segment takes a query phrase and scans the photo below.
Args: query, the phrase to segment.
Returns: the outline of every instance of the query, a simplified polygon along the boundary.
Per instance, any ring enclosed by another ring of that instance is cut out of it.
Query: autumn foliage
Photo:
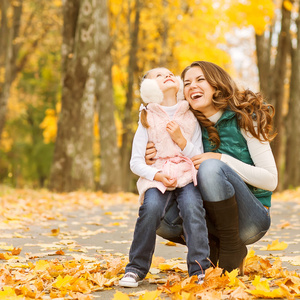
[[[138,299],[214,299],[294,299],[300,296],[300,275],[294,271],[290,271],[283,267],[280,258],[258,256],[250,246],[245,265],[245,276],[238,276],[238,269],[222,275],[222,269],[213,266],[207,270],[204,284],[200,286],[196,282],[196,277],[188,277],[186,261],[180,258],[166,259],[162,257],[154,257],[152,263],[150,271],[144,280],[155,287],[152,291],[121,290],[118,286],[119,279],[123,276],[125,267],[128,261],[127,255],[115,254],[98,250],[94,256],[87,256],[75,240],[63,238],[67,234],[62,232],[64,228],[53,228],[48,230],[47,236],[54,238],[60,238],[56,243],[40,245],[49,251],[41,253],[24,253],[22,247],[17,247],[5,242],[0,242],[0,299],[71,299],[86,300],[93,299],[96,294],[101,296],[101,292],[111,289],[116,290],[113,296],[113,300]],[[111,194],[82,192],[62,194],[51,193],[45,190],[40,191],[26,190],[13,190],[2,186],[0,214],[1,220],[0,225],[2,237],[7,241],[24,238],[30,234],[25,230],[32,224],[41,224],[57,220],[66,221],[68,214],[78,211],[88,211],[98,206],[106,216],[111,216],[113,221],[109,226],[117,227],[121,225],[113,216],[110,207],[137,206],[137,195],[128,193]],[[300,193],[299,189],[275,194],[275,200],[286,201],[291,198],[298,201]],[[270,251],[281,251],[287,248],[288,244],[277,239],[269,243],[265,250]],[[105,228],[101,228],[91,234],[101,235]],[[126,219],[125,215],[120,214],[118,220]],[[166,246],[173,247],[174,243],[168,242]],[[294,260],[294,265],[300,265],[299,261]]]

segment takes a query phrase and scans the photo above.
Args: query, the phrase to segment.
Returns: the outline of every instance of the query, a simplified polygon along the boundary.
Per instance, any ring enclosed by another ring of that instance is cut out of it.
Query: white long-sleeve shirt
[[[149,180],[153,180],[155,175],[159,170],[152,166],[147,165],[145,161],[145,157],[146,147],[149,140],[148,135],[147,129],[139,122],[138,127],[133,140],[131,160],[130,161],[130,167],[132,172],[137,175],[145,178]],[[182,154],[187,157],[191,158],[196,155],[203,153],[202,135],[201,128],[197,121],[194,133],[191,141],[187,141],[186,147],[182,150]],[[161,106],[172,120],[174,114],[177,110],[178,104],[169,107]]]
[[[262,142],[260,141],[249,133],[242,129],[241,132],[244,138],[246,139],[249,152],[254,164],[254,166],[245,163],[229,155],[225,154],[221,154],[221,160],[231,167],[245,182],[255,187],[267,190],[272,191],[277,187],[278,181],[278,174],[276,165],[274,157],[269,142]],[[222,111],[219,111],[208,119],[214,123],[216,123],[222,115]]]

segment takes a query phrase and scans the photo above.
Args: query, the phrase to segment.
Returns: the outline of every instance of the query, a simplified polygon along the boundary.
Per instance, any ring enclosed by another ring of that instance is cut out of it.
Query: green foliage
[[[5,129],[13,141],[11,148],[6,152],[2,150],[0,156],[0,169],[2,170],[0,174],[0,180],[15,186],[23,186],[24,184],[36,187],[41,187],[45,185],[49,176],[54,148],[54,143],[44,144],[43,130],[39,127],[45,116],[46,109],[55,109],[55,105],[59,101],[61,92],[60,81],[60,51],[51,51],[47,52],[39,53],[39,57],[32,59],[21,74],[11,98],[10,116],[7,121]]]

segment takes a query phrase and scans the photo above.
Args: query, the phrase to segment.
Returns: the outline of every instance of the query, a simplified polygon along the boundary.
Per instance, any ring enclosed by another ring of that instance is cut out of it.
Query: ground
[[[136,289],[120,288],[117,283],[123,272],[131,242],[138,209],[137,195],[131,194],[111,194],[79,192],[64,194],[53,194],[47,191],[19,190],[13,190],[2,186],[1,202],[0,237],[1,259],[0,282],[3,292],[0,291],[0,299],[26,299],[24,298],[11,298],[14,292],[16,296],[26,295],[27,299],[40,299],[51,299],[86,299],[126,299],[117,297],[116,291],[129,295],[137,292],[154,291],[166,282],[166,277],[171,274],[179,274],[183,277],[187,277],[185,262],[187,247],[180,245],[168,245],[166,240],[159,237],[157,239],[152,275]],[[300,189],[274,194],[271,211],[272,224],[268,233],[257,243],[248,247],[248,251],[269,262],[274,266],[275,258],[280,258],[283,268],[280,272],[288,271],[299,277],[300,271]],[[98,266],[99,272],[94,271],[84,277],[87,281],[89,276],[104,274],[108,279],[107,270],[112,270],[111,281],[101,286],[100,278],[92,277],[99,290],[91,291],[81,278],[81,288],[73,289],[70,294],[70,286],[58,279],[67,281],[67,276],[58,277],[58,273],[53,275],[53,268],[57,268],[67,262],[76,261],[76,267],[81,264],[85,274],[89,273],[84,268],[89,265]],[[300,285],[294,282],[295,287],[286,298],[292,299],[299,293]],[[162,293],[160,299],[171,299],[170,294]],[[50,273],[49,266],[45,261],[56,262]],[[250,278],[239,278],[248,285]],[[79,298],[83,295],[93,295],[88,298]],[[131,299],[137,299],[139,294],[135,294]],[[37,282],[37,278],[42,278],[43,282]],[[25,284],[24,275],[29,284]],[[165,260],[164,265],[158,264]],[[247,299],[245,298],[230,298],[234,299]],[[261,298],[267,298],[262,294]],[[47,282],[45,272],[47,272]]]

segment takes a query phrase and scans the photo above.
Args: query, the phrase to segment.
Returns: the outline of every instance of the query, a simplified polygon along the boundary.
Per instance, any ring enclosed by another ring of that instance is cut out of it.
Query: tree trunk
[[[168,47],[169,23],[167,11],[168,11],[168,6],[169,4],[167,0],[162,0],[162,5],[164,9],[164,13],[161,20],[161,28],[162,26],[160,33],[162,41],[162,49],[164,49],[165,50],[161,53],[160,60],[160,66],[167,66],[167,65],[169,54],[170,49]]]
[[[129,55],[128,72],[128,77],[126,97],[126,101],[123,120],[122,125],[123,125],[122,144],[121,150],[122,164],[122,186],[125,191],[131,189],[130,184],[133,177],[129,167],[131,148],[131,144],[133,136],[131,125],[132,124],[131,115],[133,100],[134,96],[133,92],[134,78],[137,68],[138,37],[140,26],[140,15],[141,5],[140,0],[136,0],[136,4],[135,19],[133,30],[130,34],[131,43]]]
[[[93,132],[95,81],[95,72],[96,68],[95,63],[94,34],[94,11],[96,7],[93,0],[66,0],[64,4],[64,15],[63,44],[62,49],[64,78],[63,76],[62,105],[58,125],[57,139],[55,145],[54,158],[50,178],[50,189],[60,192],[67,192],[80,189],[93,189],[94,185],[93,170]]]
[[[268,32],[263,33],[265,34],[259,35],[255,34],[256,47],[257,61],[258,71],[259,77],[260,91],[268,101],[269,102],[273,101],[270,97],[271,91],[271,87],[272,83],[271,82],[272,76],[270,76],[271,74],[271,47],[272,33],[272,29]]]
[[[289,109],[287,119],[287,125],[286,132],[287,136],[286,151],[286,157],[285,188],[296,187],[300,185],[300,158],[299,154],[300,144],[300,103],[299,99],[300,91],[300,28],[300,5],[298,5],[299,9],[298,17],[296,22],[297,28],[297,39],[296,48],[292,50],[291,64],[292,64],[291,76]]]
[[[115,192],[121,189],[120,155],[117,143],[117,134],[115,122],[114,111],[115,111],[112,80],[112,69],[111,46],[111,41],[109,29],[108,9],[106,0],[97,0],[97,8],[95,12],[96,20],[95,36],[97,53],[96,90],[96,96],[98,103],[100,146],[101,150],[100,155],[101,160],[99,188],[105,192]]]
[[[1,0],[0,4],[1,12],[0,44],[0,71],[4,69],[4,77],[2,81],[0,75],[0,138],[4,127],[7,108],[7,103],[9,96],[10,92],[10,88],[12,83],[16,77],[17,71],[16,61],[18,53],[19,45],[15,42],[17,37],[19,36],[20,24],[21,17],[22,13],[23,4],[23,0],[18,1],[13,7],[13,13],[12,20],[9,19],[7,14],[10,6],[11,5],[9,0]]]
[[[278,134],[273,144],[273,151],[274,155],[279,171],[281,170],[282,158],[282,150],[283,142],[282,137],[284,125],[283,122],[283,112],[284,90],[284,86],[286,77],[287,61],[288,56],[290,53],[290,37],[289,33],[291,21],[291,11],[287,10],[282,3],[282,12],[281,31],[279,35],[279,39],[277,49],[277,54],[274,69],[272,73],[273,77],[273,81],[271,97],[275,104],[275,115],[274,122],[275,128]]]
[[[259,72],[260,90],[267,99],[268,102],[274,105],[275,109],[274,127],[278,134],[272,145],[273,152],[279,172],[279,184],[278,189],[282,189],[282,160],[284,156],[284,151],[283,147],[285,142],[282,138],[284,133],[283,106],[285,94],[284,92],[284,88],[287,77],[287,63],[290,52],[290,35],[289,33],[291,21],[291,12],[285,8],[282,2],[281,15],[282,13],[281,22],[281,30],[278,38],[278,42],[276,49],[275,63],[271,64],[272,51],[271,46],[272,48],[271,42],[273,33],[272,29],[261,36],[256,35],[257,63]]]

